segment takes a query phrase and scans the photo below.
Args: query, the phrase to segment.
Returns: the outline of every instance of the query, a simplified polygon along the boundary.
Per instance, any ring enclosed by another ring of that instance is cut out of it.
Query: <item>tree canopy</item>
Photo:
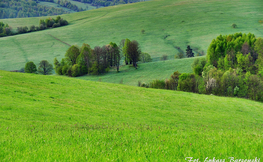
[[[33,17],[38,17],[45,16],[58,15],[70,13],[60,8],[58,8],[50,7],[38,4],[38,1],[36,0],[26,1],[28,0],[1,0],[0,3],[0,19],[11,18]],[[44,0],[50,2],[55,2],[52,0]]]
[[[53,69],[53,65],[51,64],[46,60],[42,60],[39,64],[38,71],[38,73],[40,73],[44,75],[52,74]]]
[[[29,62],[27,62],[25,66],[25,73],[36,73],[37,69],[36,70],[36,65],[31,61]]]

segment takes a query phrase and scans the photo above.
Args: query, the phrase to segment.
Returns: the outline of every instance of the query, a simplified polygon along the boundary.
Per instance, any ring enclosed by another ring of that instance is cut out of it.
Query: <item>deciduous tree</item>
[[[51,64],[46,60],[43,60],[39,63],[38,72],[44,75],[52,74],[53,69],[53,65]]]
[[[31,61],[29,62],[27,62],[25,66],[25,73],[36,73],[37,69],[36,70],[36,65]]]

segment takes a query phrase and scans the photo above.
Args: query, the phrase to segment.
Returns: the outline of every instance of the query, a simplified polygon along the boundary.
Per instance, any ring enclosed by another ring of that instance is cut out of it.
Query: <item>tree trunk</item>
[[[119,64],[117,64],[117,72],[119,72]]]

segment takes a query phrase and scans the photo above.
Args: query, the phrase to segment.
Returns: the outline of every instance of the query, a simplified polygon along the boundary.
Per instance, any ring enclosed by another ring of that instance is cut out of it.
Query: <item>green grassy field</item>
[[[244,99],[220,97],[173,91],[141,88],[117,84],[100,83],[63,77],[16,73],[0,71],[0,161],[132,161],[183,161],[187,157],[193,157],[202,161],[206,158],[226,159],[227,162],[229,157],[237,159],[247,159],[262,158],[263,152],[262,138],[263,128],[263,114],[262,103]]]
[[[196,58],[184,58],[186,59],[181,59],[152,62],[148,63],[144,63],[138,64],[139,66],[137,70],[133,67],[128,65],[122,66],[120,68],[120,72],[118,73],[117,74],[116,69],[111,69],[111,71],[110,72],[103,75],[88,75],[80,77],[76,77],[79,79],[89,80],[93,81],[97,81],[113,83],[120,83],[128,85],[137,86],[138,81],[148,83],[156,79],[169,79],[171,75],[173,72],[178,71],[181,73],[189,73],[193,72],[191,68],[191,65]]]
[[[0,38],[0,69],[5,70],[14,70],[19,69],[24,66],[27,61],[39,62],[44,59],[53,62],[54,57],[62,58],[67,50],[68,46],[53,38],[55,37],[71,45],[82,45],[82,43],[88,43],[93,47],[98,45],[102,46],[112,41],[118,43],[121,39],[128,38],[132,40],[137,40],[140,44],[143,52],[148,52],[153,57],[158,57],[164,54],[171,56],[179,52],[175,47],[179,47],[184,50],[188,44],[200,50],[206,51],[212,39],[217,37],[220,34],[230,34],[238,32],[249,33],[254,33],[258,38],[263,36],[262,30],[263,26],[259,22],[262,18],[262,9],[263,1],[259,0],[234,0],[230,1],[226,0],[219,1],[215,0],[154,0],[145,2],[101,8],[101,9],[62,15],[62,17],[69,21],[71,25],[54,29],[31,33],[8,37]],[[39,18],[22,18],[20,19],[8,19],[0,20],[8,24],[14,28],[21,26],[39,25]],[[230,26],[235,22],[238,26],[235,30]],[[145,34],[141,34],[141,29],[145,29]]]

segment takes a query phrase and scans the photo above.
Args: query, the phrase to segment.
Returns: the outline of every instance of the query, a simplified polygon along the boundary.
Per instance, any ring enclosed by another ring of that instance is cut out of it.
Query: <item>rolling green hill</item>
[[[93,82],[63,77],[16,73],[0,71],[0,161],[104,161],[183,161],[187,157],[203,160],[207,157],[211,159],[227,159],[232,156],[236,159],[248,159],[263,158],[262,136],[263,130],[263,114],[262,103],[236,98],[228,98],[173,91],[140,88],[126,85]]]
[[[19,69],[24,66],[27,61],[33,61],[37,63],[44,59],[53,62],[54,57],[62,58],[68,47],[64,42],[73,45],[82,45],[82,43],[88,43],[93,47],[98,45],[102,46],[112,41],[118,43],[121,39],[126,38],[137,40],[140,43],[142,51],[147,52],[153,57],[158,57],[164,54],[171,55],[178,53],[177,46],[184,50],[188,44],[205,52],[212,39],[221,34],[227,34],[239,32],[248,33],[250,32],[259,37],[263,36],[262,30],[263,26],[259,22],[262,18],[262,9],[263,1],[259,0],[236,0],[230,1],[224,0],[220,1],[216,0],[154,0],[145,2],[101,8],[101,9],[63,15],[61,16],[70,22],[70,25],[60,28],[31,33],[9,37],[0,38],[0,69],[5,70],[14,70]],[[20,19],[10,19],[0,20],[8,24],[14,28],[18,26],[23,26],[38,25],[40,18],[22,18]],[[237,24],[236,30],[230,26],[234,23]],[[143,28],[145,30],[145,34],[140,33]]]

